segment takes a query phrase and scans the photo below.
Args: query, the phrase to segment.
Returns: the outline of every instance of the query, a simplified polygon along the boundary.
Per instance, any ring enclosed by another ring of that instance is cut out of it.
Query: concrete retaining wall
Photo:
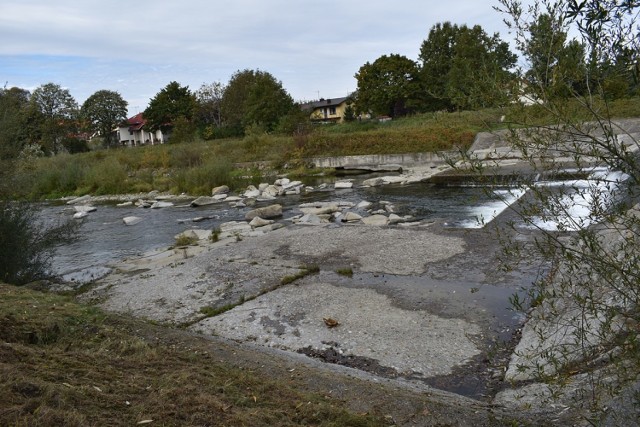
[[[427,165],[432,164],[437,166],[445,163],[444,157],[436,153],[427,152],[425,153],[414,153],[398,154],[376,155],[348,156],[334,157],[321,157],[308,159],[309,162],[319,168],[329,168],[346,167],[365,166],[395,164],[404,166]]]

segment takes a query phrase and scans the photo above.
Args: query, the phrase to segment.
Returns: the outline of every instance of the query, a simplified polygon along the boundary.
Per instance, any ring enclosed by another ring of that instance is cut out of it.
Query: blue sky
[[[248,68],[268,71],[278,79],[296,101],[345,96],[356,89],[355,74],[360,66],[385,54],[396,53],[417,60],[420,46],[434,24],[446,21],[470,25],[480,24],[488,33],[499,32],[505,40],[509,38],[500,15],[492,9],[493,2],[470,0],[433,1],[429,0],[323,0],[185,0],[178,2],[103,0],[46,0],[0,0],[0,83],[32,90],[42,84],[52,82],[67,88],[80,104],[94,92],[104,89],[117,91],[129,102],[129,115],[145,109],[150,99],[172,80],[197,90],[204,83],[218,82],[226,83],[235,71]]]

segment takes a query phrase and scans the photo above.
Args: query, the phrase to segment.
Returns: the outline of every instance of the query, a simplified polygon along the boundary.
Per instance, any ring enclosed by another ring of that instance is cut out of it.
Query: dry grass
[[[383,425],[383,421],[369,415],[348,413],[341,402],[297,390],[295,382],[289,378],[275,379],[256,372],[232,366],[217,359],[205,346],[177,341],[164,337],[158,328],[140,321],[105,314],[93,308],[76,304],[68,298],[0,284],[0,425],[79,426],[131,426],[150,420],[149,425],[178,426],[230,425],[237,426],[284,426],[303,425],[326,426],[366,426]]]

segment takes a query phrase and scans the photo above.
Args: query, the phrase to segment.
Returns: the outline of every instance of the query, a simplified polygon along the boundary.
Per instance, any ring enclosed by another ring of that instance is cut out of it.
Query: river
[[[54,272],[70,279],[79,279],[71,273],[89,269],[98,273],[107,269],[109,265],[126,258],[139,256],[151,250],[167,247],[174,243],[174,236],[189,228],[213,229],[223,222],[244,220],[244,215],[250,208],[234,208],[225,203],[196,208],[189,206],[188,201],[182,201],[172,207],[160,209],[146,209],[135,207],[118,207],[113,204],[98,204],[96,210],[80,221],[77,239],[72,243],[56,248],[53,264]],[[284,214],[281,221],[288,224],[291,217],[300,214],[299,204],[312,202],[345,201],[357,204],[364,200],[374,203],[375,208],[382,200],[391,203],[398,215],[411,215],[417,220],[442,222],[448,226],[469,228],[479,226],[478,218],[490,219],[506,208],[505,204],[492,198],[482,187],[440,187],[423,184],[402,185],[391,185],[376,187],[361,187],[356,185],[353,189],[316,191],[305,194],[279,197],[274,203],[282,204]],[[53,224],[70,219],[72,212],[68,206],[51,202],[41,205],[41,215],[46,223]],[[137,216],[142,218],[141,222],[133,226],[126,226],[121,219],[128,216]],[[197,217],[210,217],[211,219],[196,223],[190,220]],[[273,202],[260,202],[257,206],[267,205]]]

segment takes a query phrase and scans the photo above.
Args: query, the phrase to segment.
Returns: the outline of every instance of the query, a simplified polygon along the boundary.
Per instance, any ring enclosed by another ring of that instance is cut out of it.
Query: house
[[[310,119],[312,122],[323,123],[340,123],[344,121],[345,113],[347,107],[350,103],[350,97],[341,97],[343,98],[321,99],[318,101],[310,102],[302,105],[301,108],[306,111],[310,111]]]
[[[150,145],[161,144],[167,142],[167,136],[163,134],[160,130],[152,131],[145,129],[146,121],[143,116],[143,113],[139,113],[123,122],[117,130],[117,135],[120,145],[127,146],[134,146],[152,144]]]

